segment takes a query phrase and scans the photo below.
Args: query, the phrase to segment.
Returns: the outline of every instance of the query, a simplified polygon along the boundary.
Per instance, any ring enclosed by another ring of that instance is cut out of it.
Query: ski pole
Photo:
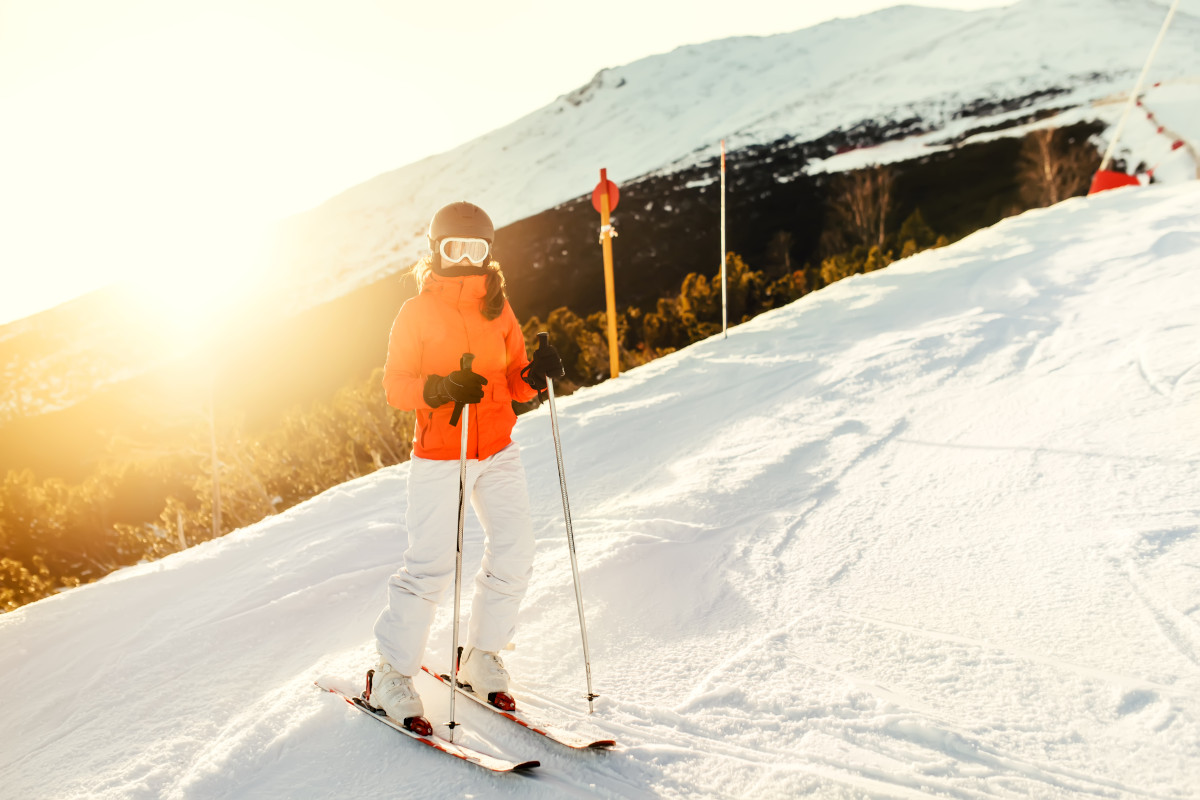
[[[454,599],[452,629],[453,637],[451,652],[450,686],[449,739],[453,741],[455,726],[455,707],[457,676],[459,661],[459,652],[458,648],[462,562],[465,516],[466,492],[466,468],[469,433],[469,405],[457,402],[451,418],[451,426],[456,425],[460,414],[462,418],[460,445],[459,495],[454,588]],[[470,370],[475,355],[469,353],[463,353],[460,363],[461,370]]]
[[[560,484],[566,530],[582,640],[587,686],[587,698],[589,705],[589,714],[594,712],[593,700],[598,696],[593,691],[590,657],[579,571],[578,566],[562,454],[552,378],[546,377],[546,384]],[[545,332],[538,333],[539,349],[549,346],[549,335]]]

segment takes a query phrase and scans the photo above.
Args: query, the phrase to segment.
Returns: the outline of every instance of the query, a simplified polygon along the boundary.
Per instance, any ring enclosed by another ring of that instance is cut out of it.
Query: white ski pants
[[[401,569],[388,580],[388,603],[374,627],[379,653],[400,673],[411,676],[419,672],[438,602],[453,582],[456,557],[459,485],[459,461],[421,459],[414,456],[410,463],[407,512],[408,544]],[[502,650],[513,637],[518,612],[532,572],[534,542],[525,474],[518,445],[513,443],[487,459],[467,461],[466,492],[485,532],[485,548],[481,569],[477,575],[465,646],[491,651]]]

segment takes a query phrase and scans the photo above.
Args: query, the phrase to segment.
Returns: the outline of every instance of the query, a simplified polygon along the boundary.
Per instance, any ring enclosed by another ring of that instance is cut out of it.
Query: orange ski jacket
[[[415,410],[417,418],[413,452],[417,457],[438,460],[457,460],[460,455],[461,427],[450,427],[453,402],[432,409],[424,400],[424,385],[429,374],[446,375],[460,368],[462,353],[474,353],[473,371],[487,378],[482,402],[471,406],[467,458],[486,459],[510,444],[516,417],[510,401],[527,402],[537,394],[519,375],[528,362],[522,330],[508,302],[495,320],[486,320],[480,308],[486,293],[486,276],[444,277],[429,272],[418,295],[407,301],[398,313],[391,330],[383,384],[389,404],[401,410]]]

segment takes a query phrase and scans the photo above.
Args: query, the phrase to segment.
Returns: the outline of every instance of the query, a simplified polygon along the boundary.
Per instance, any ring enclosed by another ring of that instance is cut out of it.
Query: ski
[[[520,709],[509,711],[499,708],[470,690],[468,685],[459,683],[455,687],[457,692],[495,713],[525,728],[570,748],[579,750],[592,749],[607,749],[617,745],[614,739],[589,739],[572,732],[539,721]],[[422,666],[423,671],[432,676],[446,686],[451,685],[447,674],[437,672],[426,666]]]
[[[536,760],[517,762],[504,759],[449,741],[435,734],[422,735],[406,728],[403,724],[370,706],[359,696],[352,696],[322,680],[318,680],[314,684],[324,691],[337,695],[354,707],[391,728],[429,747],[494,772],[522,772],[540,766],[540,762]]]

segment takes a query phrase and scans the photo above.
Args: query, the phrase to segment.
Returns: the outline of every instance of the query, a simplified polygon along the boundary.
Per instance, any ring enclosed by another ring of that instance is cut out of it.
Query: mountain
[[[404,547],[405,465],[382,470],[231,535],[0,616],[1,773],[12,798],[105,798],[486,796],[491,797],[1189,797],[1200,769],[1200,514],[1195,443],[1200,437],[1200,299],[1193,290],[1200,249],[1200,183],[1082,197],[1020,216],[877,272],[849,278],[729,331],[561,401],[559,411],[595,676],[598,712],[589,719],[548,412],[525,414],[516,428],[531,487],[538,547],[535,574],[509,664],[520,688],[567,721],[620,739],[617,752],[571,754],[460,702],[461,735],[481,748],[543,762],[537,778],[496,777],[406,741],[312,686],[325,673],[354,681],[371,661],[371,627]],[[431,659],[442,665],[449,655],[448,599],[431,636]],[[432,681],[418,681],[433,721],[444,722],[447,703]],[[481,558],[481,531],[469,514],[467,575]]]
[[[791,236],[790,260],[798,265],[813,259],[825,216],[828,174],[877,162],[899,162],[896,223],[918,207],[937,232],[955,238],[1019,210],[1014,169],[1021,135],[1035,124],[1069,126],[1102,145],[1162,20],[1163,7],[1147,0],[1025,0],[1009,7],[972,12],[902,6],[772,37],[742,37],[691,46],[608,70],[548,106],[466,145],[375,178],[281,225],[272,270],[260,293],[241,302],[201,359],[199,337],[164,336],[171,309],[149,308],[110,292],[0,328],[0,436],[4,437],[2,468],[32,466],[41,474],[79,479],[116,435],[145,438],[199,416],[214,386],[224,411],[268,424],[289,406],[325,398],[382,362],[387,326],[409,291],[397,277],[419,255],[430,210],[468,193],[492,212],[499,226],[496,252],[505,263],[512,302],[522,320],[566,304],[583,315],[603,307],[594,215],[586,198],[603,165],[622,186],[616,266],[619,305],[650,307],[689,272],[711,273],[719,262],[716,154],[720,137],[729,142],[729,247],[758,268],[769,260],[768,243],[780,235]],[[1158,173],[1172,180],[1194,177],[1200,122],[1190,110],[1200,104],[1200,84],[1176,76],[1200,76],[1200,19],[1180,13],[1155,63],[1147,104],[1159,111],[1159,97],[1183,94],[1178,130],[1194,150],[1172,155],[1151,120],[1136,118],[1126,130],[1120,155],[1131,167],[1172,158],[1189,166]],[[137,417],[136,433],[119,421]]]
[[[621,184],[657,171],[673,172],[713,158],[723,137],[734,150],[780,142],[800,144],[841,132],[857,144],[879,144],[880,138],[938,131],[949,137],[1013,110],[1077,108],[1117,91],[1128,92],[1162,23],[1164,7],[1149,0],[1023,0],[1009,7],[969,12],[901,6],[771,37],[741,37],[685,47],[598,73],[590,83],[511,124],[454,149],[373,179],[288,222],[282,238],[278,267],[291,301],[300,306],[330,298],[403,269],[421,255],[430,211],[468,192],[504,226],[590,192],[602,166]],[[1157,79],[1200,74],[1200,17],[1178,14],[1155,62]]]

